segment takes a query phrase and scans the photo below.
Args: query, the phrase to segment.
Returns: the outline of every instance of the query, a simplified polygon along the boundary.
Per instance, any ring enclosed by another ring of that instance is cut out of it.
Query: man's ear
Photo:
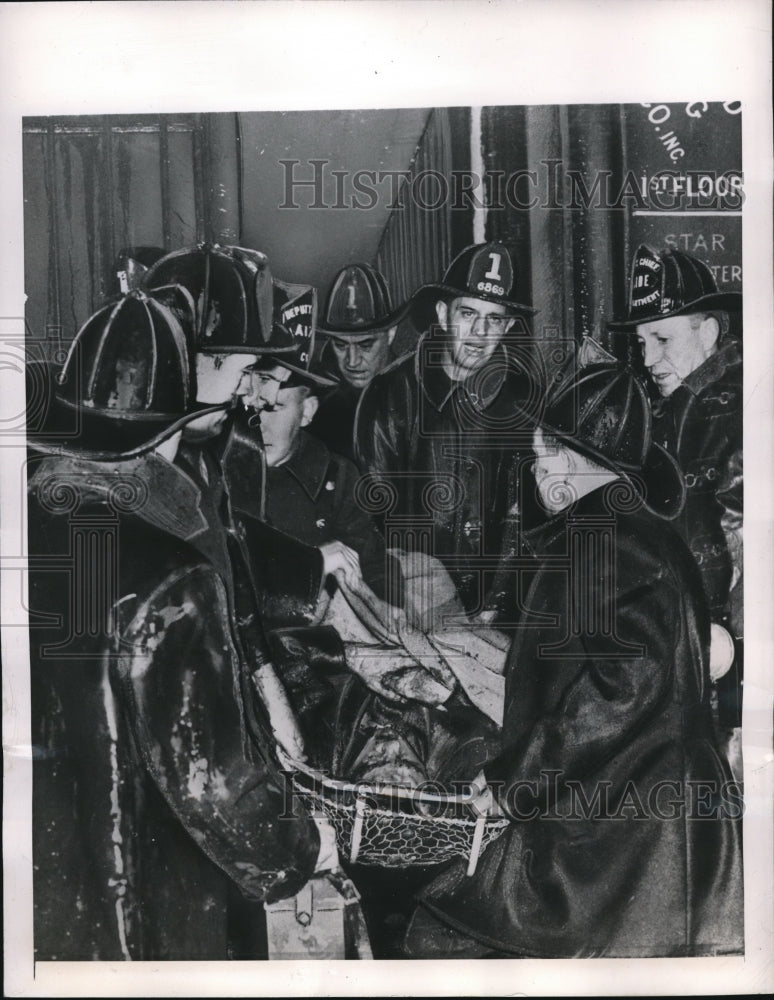
[[[397,325],[389,328],[387,335],[388,343],[391,345],[395,337],[397,330]]]
[[[437,300],[435,308],[439,324],[446,329],[448,316],[448,307],[446,302],[442,300]]]
[[[720,334],[720,324],[715,316],[710,315],[701,321],[699,329],[700,340],[705,356],[708,357],[715,352]]]
[[[310,424],[316,413],[319,405],[319,400],[316,395],[310,393],[304,400],[302,406],[302,415],[300,427],[304,427]]]

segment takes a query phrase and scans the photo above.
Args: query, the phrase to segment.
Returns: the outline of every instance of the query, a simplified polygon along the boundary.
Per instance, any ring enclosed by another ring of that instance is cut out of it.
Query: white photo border
[[[745,791],[745,888],[746,954],[744,958],[550,961],[311,963],[32,963],[31,778],[28,659],[23,564],[24,499],[19,494],[25,448],[0,447],[4,767],[4,862],[5,994],[9,996],[501,995],[726,994],[768,992],[774,988],[772,905],[772,655],[774,651],[772,496],[774,413],[774,331],[772,293],[771,19],[767,0],[554,0],[426,2],[180,2],[5,4],[0,12],[0,191],[2,222],[0,281],[0,346],[24,335],[21,119],[29,115],[532,104],[611,103],[682,100],[743,101],[744,235],[746,546],[749,554],[746,590]],[[18,374],[1,366],[0,419],[9,419],[24,409],[24,383]]]

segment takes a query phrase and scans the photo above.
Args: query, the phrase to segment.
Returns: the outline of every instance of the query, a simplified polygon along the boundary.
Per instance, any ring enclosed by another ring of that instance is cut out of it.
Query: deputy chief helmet
[[[294,345],[294,352],[284,352],[261,357],[255,367],[260,369],[278,365],[288,370],[292,376],[283,384],[287,387],[303,385],[315,391],[329,389],[337,385],[338,381],[327,374],[315,370],[315,341],[317,328],[317,294],[314,286],[283,282],[275,279],[274,302],[275,322],[288,332]]]

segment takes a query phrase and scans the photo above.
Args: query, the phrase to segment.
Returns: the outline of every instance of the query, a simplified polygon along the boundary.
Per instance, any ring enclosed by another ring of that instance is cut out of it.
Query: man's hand
[[[338,580],[340,575],[351,589],[356,589],[363,583],[358,553],[340,541],[333,541],[319,547],[323,557],[323,571],[325,576],[334,575]]]

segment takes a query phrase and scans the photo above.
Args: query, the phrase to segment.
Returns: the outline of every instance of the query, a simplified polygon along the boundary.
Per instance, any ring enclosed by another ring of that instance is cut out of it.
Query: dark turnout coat
[[[480,610],[493,579],[509,520],[518,514],[518,449],[531,441],[531,427],[516,407],[528,408],[539,397],[538,388],[521,359],[500,345],[487,363],[463,381],[453,382],[443,369],[443,341],[427,334],[420,342],[416,352],[404,357],[376,375],[363,392],[357,412],[355,434],[358,466],[371,477],[372,487],[360,490],[363,503],[384,522],[388,547],[418,548],[441,559],[452,576],[467,612]]]
[[[338,363],[330,342],[326,336],[320,356],[320,372],[338,380],[338,384],[332,389],[322,391],[319,395],[319,407],[308,428],[309,433],[323,442],[331,451],[357,464],[354,437],[356,411],[363,390],[348,383],[341,375]],[[402,352],[395,353],[391,345],[387,363],[391,364]]]
[[[484,771],[513,825],[483,853],[473,878],[459,864],[439,877],[424,893],[424,902],[442,922],[498,952],[540,957],[703,955],[743,950],[740,798],[712,741],[707,658],[709,620],[692,560],[669,525],[643,511],[628,513],[620,503],[612,517],[601,488],[549,521],[534,540],[541,559],[526,597],[524,615],[508,656],[502,753]]]
[[[676,526],[691,550],[699,567],[713,620],[727,625],[733,634],[742,636],[741,603],[743,484],[742,358],[738,342],[731,340],[687,377],[674,393],[654,406],[654,438],[676,458],[684,477],[686,488],[686,504]]]
[[[737,341],[731,340],[690,374],[671,395],[654,406],[653,437],[675,457],[683,474],[686,490],[685,507],[675,526],[690,548],[698,565],[713,621],[723,625],[735,639],[735,659],[731,669],[717,684],[720,725],[726,727],[740,726],[742,702],[743,576],[743,391],[741,350]]]
[[[308,428],[309,433],[321,441],[333,452],[355,462],[354,438],[355,415],[362,391],[343,381],[333,389],[320,395],[320,401],[318,409]]]
[[[240,633],[234,622],[246,622],[245,594],[249,591],[241,570],[228,582],[210,544],[199,545],[209,530],[195,482],[157,455],[114,466],[64,459],[45,459],[30,480],[31,644],[34,730],[46,753],[60,760],[59,773],[41,773],[36,785],[36,908],[36,943],[59,936],[41,957],[119,959],[221,959],[229,957],[228,898],[233,891],[257,903],[293,895],[313,874],[319,847],[317,831],[306,813],[283,817],[284,798],[266,706],[252,693],[250,674],[265,657],[260,629]]]

